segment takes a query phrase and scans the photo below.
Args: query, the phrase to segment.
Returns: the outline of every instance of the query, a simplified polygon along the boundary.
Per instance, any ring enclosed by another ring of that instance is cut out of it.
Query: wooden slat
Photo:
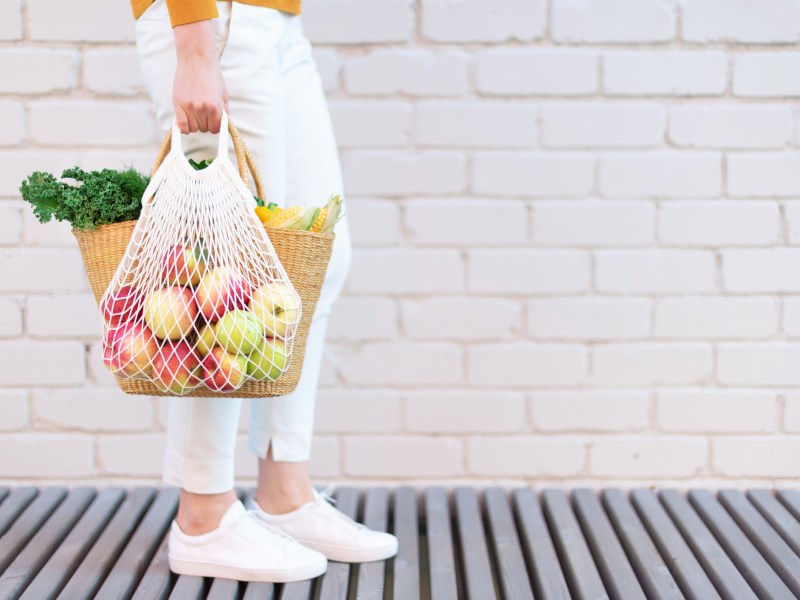
[[[776,494],[776,498],[783,503],[786,508],[794,515],[796,519],[800,520],[800,490],[791,490],[783,489],[781,490],[777,490]]]
[[[551,533],[572,597],[576,600],[607,600],[608,595],[571,507],[566,494],[562,489],[548,488],[542,491],[542,500],[543,512]]]
[[[496,573],[502,596],[510,599],[533,600],[533,594],[518,536],[513,519],[507,493],[501,489],[494,486],[485,490],[484,498],[488,523],[490,543],[493,548],[496,564]]]
[[[646,489],[637,489],[631,491],[631,500],[648,532],[684,595],[689,600],[720,600],[720,595],[676,527],[652,490]]]
[[[451,518],[447,491],[442,486],[425,489],[424,496],[424,505],[428,552],[430,591],[431,600],[448,600],[458,597],[457,578],[451,524]]]
[[[386,571],[387,561],[374,561],[359,565],[356,589],[356,599],[361,600],[379,600],[383,598],[386,581]],[[368,488],[364,494],[363,522],[370,529],[387,532],[388,526],[389,493],[386,488]]]
[[[314,593],[314,584],[315,580],[307,580],[303,581],[283,584],[279,596],[280,600],[311,600]]]
[[[45,489],[29,504],[4,535],[0,539],[0,573],[4,572],[15,558],[41,527],[67,495],[67,490],[63,487],[52,487]]]
[[[40,492],[37,488],[28,486],[14,489],[7,497],[0,506],[0,536],[4,536],[5,534],[18,517]]]
[[[718,491],[718,497],[721,503],[733,517],[740,528],[769,563],[778,575],[795,595],[800,597],[800,558],[794,552],[747,499],[741,491],[730,489],[726,489]]]
[[[92,488],[82,487],[74,490],[60,503],[55,511],[45,522],[23,549],[19,552],[0,578],[0,598],[9,599],[19,598],[45,563],[55,551],[79,519],[96,495],[96,490]]]
[[[243,585],[237,580],[222,578],[216,578],[211,581],[211,585],[205,600],[238,600],[240,597],[240,590]]]
[[[276,593],[276,586],[271,583],[248,583],[242,600],[274,600],[277,598]]]
[[[526,562],[527,568],[533,579],[535,597],[545,600],[567,600],[571,598],[568,587],[560,566],[554,546],[535,492],[530,488],[514,489],[512,496],[515,516],[519,526],[519,533]]]
[[[399,550],[395,557],[389,560],[393,570],[393,586],[394,598],[400,598],[414,600],[420,597],[420,579],[417,496],[415,489],[408,487],[400,487],[395,490],[393,498],[393,515],[394,533],[399,539]]]
[[[457,529],[459,542],[458,550],[462,568],[461,570],[464,582],[464,596],[470,600],[489,600],[498,596],[494,581],[491,562],[484,530],[478,496],[475,489],[460,486],[455,488],[453,494]]]
[[[0,486],[0,504],[3,502],[10,492],[10,490],[8,486]]]
[[[170,572],[168,561],[168,532],[164,535],[161,543],[145,573],[139,583],[133,596],[133,600],[165,600],[169,597],[174,581],[178,578]]]
[[[572,494],[574,510],[605,586],[612,598],[623,600],[646,600],[645,595],[633,569],[595,491],[588,488],[576,488]]]
[[[776,600],[796,600],[796,598],[738,527],[732,518],[712,495],[708,490],[692,489],[689,493],[689,500],[724,548],[758,596]]]
[[[329,561],[327,570],[319,579],[319,600],[347,600],[351,566],[347,563]],[[336,500],[336,508],[349,517],[356,519],[358,511],[358,491],[352,487],[343,487],[335,491],[334,496]]]
[[[206,582],[204,578],[196,576],[184,576],[178,577],[169,597],[170,600],[199,600],[204,599],[206,594],[205,589]]]
[[[119,556],[155,495],[155,489],[142,487],[131,490],[96,542],[87,554],[58,597],[62,600],[76,600],[93,598],[112,566]]]
[[[787,544],[800,556],[800,520],[795,518],[784,505],[780,503],[772,493],[766,489],[748,489],[747,496],[753,504],[770,524],[782,537]]]

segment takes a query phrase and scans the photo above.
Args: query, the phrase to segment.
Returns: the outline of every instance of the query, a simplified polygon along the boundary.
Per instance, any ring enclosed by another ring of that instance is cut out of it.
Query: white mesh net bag
[[[228,156],[227,114],[223,114],[217,155],[208,167],[197,171],[182,153],[180,131],[173,123],[171,148],[144,193],[142,210],[124,257],[100,302],[103,319],[103,361],[118,377],[148,380],[167,395],[182,395],[199,389],[222,394],[233,392],[249,381],[274,381],[289,368],[296,328],[301,315],[301,302],[255,212],[253,195]]]

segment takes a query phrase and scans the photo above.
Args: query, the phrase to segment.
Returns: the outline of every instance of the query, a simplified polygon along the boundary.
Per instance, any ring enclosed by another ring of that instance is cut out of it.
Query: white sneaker
[[[398,549],[398,540],[394,535],[369,529],[364,525],[356,522],[329,504],[334,501],[327,490],[321,494],[313,489],[314,500],[290,512],[278,515],[267,513],[257,504],[254,498],[250,500],[250,508],[265,522],[289,534],[300,543],[325,555],[329,560],[352,563],[385,560],[395,555]]]
[[[247,511],[241,501],[237,500],[226,510],[217,529],[198,535],[186,535],[173,520],[168,541],[168,557],[170,570],[177,574],[224,578],[257,582],[289,582],[310,579],[320,575],[326,571],[327,563],[325,556],[300,544],[290,536],[262,521],[251,511]]]

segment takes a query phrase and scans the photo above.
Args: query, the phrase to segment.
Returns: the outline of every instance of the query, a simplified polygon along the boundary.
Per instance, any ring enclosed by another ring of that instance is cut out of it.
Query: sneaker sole
[[[227,565],[195,561],[187,561],[175,559],[168,557],[169,567],[172,572],[179,575],[185,575],[232,579],[249,582],[287,583],[312,579],[321,575],[327,570],[327,563],[323,562],[305,567],[293,569],[262,570],[258,569],[245,569]]]
[[[297,538],[298,542],[307,547],[317,551],[325,555],[328,560],[339,562],[352,563],[361,563],[385,560],[395,556],[398,550],[398,543],[393,543],[379,548],[363,549],[352,549],[337,547],[333,547],[328,545],[306,541]]]

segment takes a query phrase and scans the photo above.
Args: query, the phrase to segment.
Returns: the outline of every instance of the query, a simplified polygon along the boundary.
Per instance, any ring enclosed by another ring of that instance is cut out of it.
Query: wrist
[[[208,59],[215,56],[215,48],[212,24],[210,20],[204,20],[181,25],[172,28],[175,39],[175,43],[176,53],[179,60],[194,59]]]

